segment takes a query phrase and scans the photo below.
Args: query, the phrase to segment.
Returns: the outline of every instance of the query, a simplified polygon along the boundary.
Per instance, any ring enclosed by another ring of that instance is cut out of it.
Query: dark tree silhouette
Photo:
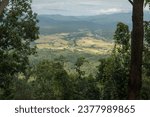
[[[132,0],[134,1],[129,0],[133,7],[132,16],[132,20],[133,26],[131,40],[131,59],[130,74],[128,90],[129,90],[128,95],[128,99],[139,99],[140,97],[140,91],[142,83],[142,59],[143,43],[144,34],[143,21],[143,14],[144,0]]]

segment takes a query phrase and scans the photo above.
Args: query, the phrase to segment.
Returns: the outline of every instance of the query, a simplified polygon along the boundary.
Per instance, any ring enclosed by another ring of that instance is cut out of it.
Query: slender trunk
[[[8,5],[9,1],[10,0],[2,0],[0,3],[0,14],[1,16],[3,12],[5,7]]]
[[[140,98],[140,92],[142,84],[142,59],[143,43],[144,34],[143,21],[143,8],[144,0],[133,0],[133,9],[132,18],[133,26],[131,44],[131,63],[130,74],[128,90],[129,90],[128,95],[128,99],[135,100]]]

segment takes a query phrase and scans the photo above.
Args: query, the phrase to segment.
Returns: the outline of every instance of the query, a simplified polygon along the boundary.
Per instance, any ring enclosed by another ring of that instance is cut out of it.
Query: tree
[[[128,95],[128,99],[139,99],[140,97],[140,93],[142,82],[142,60],[143,44],[144,33],[143,20],[143,12],[144,0],[132,0],[134,1],[129,0],[133,7],[132,16],[132,20],[133,26],[131,40],[131,59],[130,74],[128,90],[129,90]]]
[[[16,0],[17,1],[13,1],[9,2],[9,6],[4,12],[2,16],[1,14],[0,31],[0,86],[4,91],[4,98],[8,97],[10,94],[9,88],[12,81],[12,79],[17,78],[19,73],[24,73],[26,69],[29,62],[28,57],[30,55],[35,53],[35,48],[31,44],[34,40],[38,39],[39,29],[37,25],[38,20],[36,18],[37,15],[32,11],[31,6],[31,0],[24,0],[20,1]]]
[[[130,38],[131,38],[129,29],[128,25],[125,24],[121,22],[120,21],[117,25],[117,29],[116,29],[114,37],[115,43],[115,45],[112,55],[114,63],[113,67],[114,69],[112,74],[115,83],[116,91],[118,96],[116,96],[120,99],[126,99],[127,97],[127,84],[129,83],[127,83],[129,76],[129,72],[130,56],[131,52],[130,51]]]
[[[44,60],[37,64],[37,65],[34,71],[35,81],[34,79],[33,85],[34,83],[35,95],[35,99],[70,99],[71,92],[72,88],[70,84],[69,77],[67,73],[64,68],[63,64],[62,63],[57,61],[52,61]]]
[[[142,84],[142,66],[143,48],[144,30],[143,22],[144,6],[144,1],[145,1],[145,5],[149,4],[150,2],[150,0],[133,0],[128,0],[132,5],[133,6],[132,15],[132,21],[133,25],[131,41],[131,61],[130,72],[130,76],[128,90],[128,99],[139,99],[140,97],[140,92]]]
[[[81,70],[81,66],[86,62],[87,62],[85,58],[83,57],[79,57],[81,58],[78,58],[75,64],[75,68],[77,73],[78,73],[78,78],[81,79],[84,74],[85,76],[85,72]]]
[[[141,95],[141,99],[150,99],[150,21],[145,21],[144,24],[144,43],[143,56],[143,60],[142,73],[143,71],[142,76],[143,76],[142,81],[142,86]]]
[[[117,28],[114,35],[115,46],[114,50],[119,49],[121,49],[117,51],[121,51],[123,53],[127,52],[128,50],[129,52],[130,46],[130,42],[129,44],[130,38],[130,33],[128,25],[125,24],[121,22],[120,21],[117,25]],[[118,46],[120,47],[116,47],[116,45]]]
[[[129,75],[129,71],[130,53],[130,33],[129,29],[127,25],[121,22],[120,21],[117,25],[117,28],[115,32],[114,37],[115,45],[111,55],[109,58],[105,58],[100,60],[100,65],[98,68],[98,73],[96,79],[100,82],[101,92],[102,92],[101,95],[102,99],[127,99],[127,87]]]
[[[146,76],[150,76],[150,21],[145,21],[144,24],[144,46],[143,61],[143,69],[144,73],[143,74],[145,73]]]

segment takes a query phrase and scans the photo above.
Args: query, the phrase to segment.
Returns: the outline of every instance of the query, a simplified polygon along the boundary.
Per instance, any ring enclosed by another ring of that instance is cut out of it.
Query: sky
[[[131,10],[131,4],[127,1],[129,0],[33,0],[32,7],[34,11],[35,12],[39,14],[56,14],[70,16],[86,16],[95,15],[110,14],[115,13],[130,12]]]

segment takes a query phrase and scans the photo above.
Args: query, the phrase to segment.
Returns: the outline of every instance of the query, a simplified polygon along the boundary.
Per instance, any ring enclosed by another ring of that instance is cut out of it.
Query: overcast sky
[[[68,15],[75,16],[88,15],[92,15],[109,14],[114,13],[127,12],[131,11],[131,6],[128,0],[33,0],[33,2],[32,6],[34,11],[39,14],[53,14]]]

